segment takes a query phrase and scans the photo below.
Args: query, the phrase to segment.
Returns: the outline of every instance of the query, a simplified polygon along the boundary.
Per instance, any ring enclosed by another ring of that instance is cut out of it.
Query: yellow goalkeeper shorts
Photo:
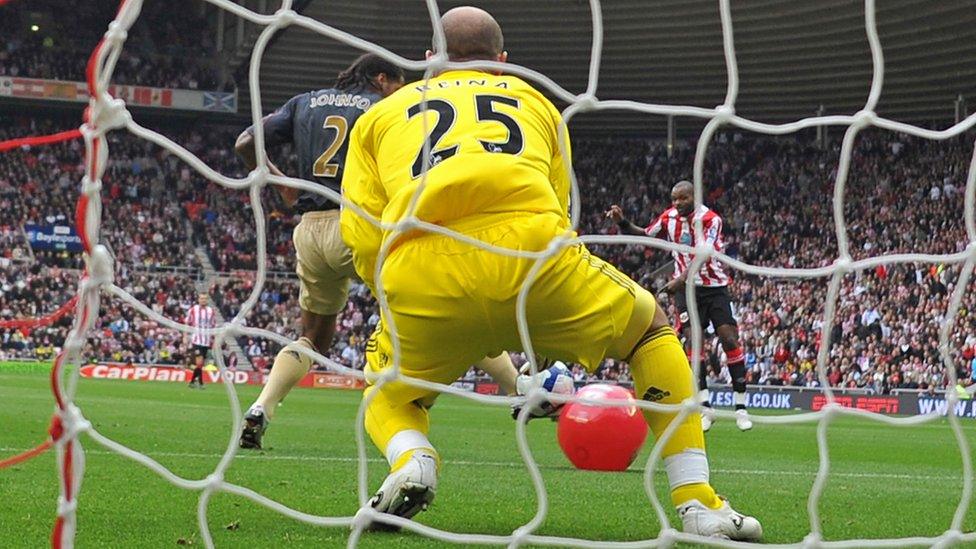
[[[401,374],[408,376],[449,385],[485,356],[496,356],[503,350],[522,350],[516,319],[517,296],[536,260],[512,257],[491,252],[443,235],[431,234],[407,240],[391,253],[382,268],[381,277],[393,318],[384,317],[366,346],[368,382],[393,364],[392,325],[400,341]],[[545,263],[527,295],[527,319],[534,352],[546,357],[580,364],[592,372],[606,356],[625,359],[651,323],[656,305],[653,296],[617,269],[592,254],[581,243],[567,247]],[[523,214],[499,219],[498,215],[476,227],[452,226],[455,231],[503,248],[526,251],[543,251],[553,238],[566,233],[564,221],[552,214]],[[399,382],[382,386],[392,402],[431,401],[437,394]]]

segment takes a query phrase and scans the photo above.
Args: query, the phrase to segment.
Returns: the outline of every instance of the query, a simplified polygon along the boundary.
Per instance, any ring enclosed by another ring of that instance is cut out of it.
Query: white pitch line
[[[356,463],[358,458],[330,456],[272,455],[238,452],[234,458],[263,461],[288,461]],[[873,478],[907,480],[935,481],[960,480],[961,476],[919,475],[888,473],[831,472],[830,477],[853,478]],[[800,476],[815,477],[817,471],[770,470],[754,469],[733,469],[713,468],[710,472],[720,474]],[[524,463],[518,462],[477,461],[461,460],[444,460],[445,464],[477,467],[524,468]],[[165,452],[153,452],[149,457],[204,458],[219,460],[223,454],[209,453]],[[112,451],[85,449],[85,454],[125,457]],[[568,468],[569,466],[540,465],[539,468],[552,470]],[[8,448],[2,447],[0,451],[7,453],[23,451],[23,448]],[[368,458],[367,461],[373,463],[386,463],[384,458]],[[642,472],[644,468],[627,469],[634,472]],[[659,469],[656,474],[664,474],[663,470]]]

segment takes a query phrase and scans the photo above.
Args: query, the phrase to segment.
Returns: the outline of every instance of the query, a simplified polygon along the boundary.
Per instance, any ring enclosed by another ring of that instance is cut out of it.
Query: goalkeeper
[[[279,186],[284,203],[303,215],[293,235],[300,288],[299,304],[301,309],[302,337],[282,349],[276,356],[268,379],[259,396],[246,413],[240,441],[241,448],[261,449],[264,431],[275,413],[277,405],[309,371],[313,360],[295,349],[301,347],[327,355],[333,340],[337,315],[345,306],[354,272],[350,253],[340,237],[338,204],[321,194]],[[401,68],[374,54],[363,54],[339,75],[333,87],[297,95],[262,120],[266,144],[269,148],[291,142],[298,157],[299,176],[339,192],[349,131],[367,110],[403,85],[404,76]],[[515,391],[517,374],[507,353],[502,353],[496,358],[484,358],[477,366],[494,377],[504,391],[512,395]],[[256,167],[253,127],[249,127],[236,139],[235,150],[251,171]],[[268,169],[279,176],[280,171],[272,164]]]
[[[567,216],[570,182],[563,154],[569,155],[569,142],[558,138],[559,113],[545,97],[518,77],[473,70],[450,70],[425,83],[409,84],[366,113],[353,129],[343,182],[344,196],[374,218],[393,224],[410,214],[489,244],[523,252],[543,252],[555,237],[573,237]],[[389,251],[379,275],[393,315],[379,326],[395,324],[400,346],[401,374],[444,384],[451,383],[470,363],[504,349],[522,348],[516,325],[516,299],[536,261],[493,253],[445,236],[413,229],[396,236],[382,231],[350,207],[341,212],[342,236],[352,251],[357,272],[373,288],[377,253],[385,243]],[[578,243],[565,248],[545,263],[529,290],[526,311],[535,350],[546,357],[580,364],[593,372],[605,356],[628,360],[638,395],[658,403],[677,404],[693,396],[692,374],[680,342],[652,295]],[[411,518],[434,498],[440,459],[428,437],[428,407],[439,393],[396,381],[367,387],[363,397],[372,397],[365,415],[365,428],[392,468],[370,505],[381,511]],[[756,519],[736,513],[711,487],[699,413],[685,417],[663,448],[664,465],[669,478],[672,501],[678,509],[686,532],[742,540],[757,540],[762,528]],[[488,12],[472,7],[459,7],[442,15],[449,59],[453,61],[506,61],[501,29]],[[367,380],[373,380],[392,364],[393,344],[390,332],[379,327],[367,347]],[[653,412],[645,416],[655,435],[660,436],[676,414]],[[415,192],[423,180],[425,187],[415,202]]]

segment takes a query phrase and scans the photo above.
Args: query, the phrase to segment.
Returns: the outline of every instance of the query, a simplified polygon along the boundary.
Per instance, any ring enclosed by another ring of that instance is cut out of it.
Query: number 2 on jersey
[[[517,109],[519,104],[517,99],[496,95],[477,95],[475,98],[478,121],[495,121],[505,126],[509,134],[504,142],[479,141],[486,151],[494,153],[516,154],[521,154],[524,144],[523,132],[515,119],[505,113],[495,110],[495,103],[507,105]],[[453,126],[457,116],[456,108],[446,100],[432,99],[426,102],[427,110],[432,110],[438,113],[437,121],[426,140],[429,156],[428,170],[457,153],[458,145],[441,148],[437,148],[439,141]],[[424,152],[425,146],[421,146],[411,169],[412,178],[418,178],[422,174],[425,156]],[[418,103],[407,110],[408,119],[422,113],[423,103]]]
[[[323,130],[334,129],[335,133],[333,140],[319,157],[314,161],[312,173],[316,177],[334,177],[338,174],[339,163],[329,163],[343,144],[348,134],[348,122],[344,117],[336,115],[331,115],[326,118],[323,124]]]

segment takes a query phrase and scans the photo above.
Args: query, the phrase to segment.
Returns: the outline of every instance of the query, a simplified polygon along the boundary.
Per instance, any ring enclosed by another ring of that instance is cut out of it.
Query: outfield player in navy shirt
[[[302,337],[281,350],[276,357],[268,380],[261,394],[247,413],[240,443],[243,448],[260,448],[262,435],[278,404],[311,367],[311,360],[295,349],[300,346],[325,354],[331,346],[337,314],[343,309],[355,273],[348,248],[343,243],[339,229],[339,204],[321,194],[284,187],[278,187],[284,202],[303,217],[293,233],[300,287]],[[333,87],[296,95],[262,121],[266,146],[270,149],[290,142],[298,158],[298,177],[316,182],[339,194],[349,133],[358,118],[381,99],[402,87],[405,78],[402,69],[374,54],[363,54],[339,75]],[[252,126],[240,134],[234,148],[251,171],[256,167],[253,132]],[[269,162],[269,171],[281,175],[280,171]]]

